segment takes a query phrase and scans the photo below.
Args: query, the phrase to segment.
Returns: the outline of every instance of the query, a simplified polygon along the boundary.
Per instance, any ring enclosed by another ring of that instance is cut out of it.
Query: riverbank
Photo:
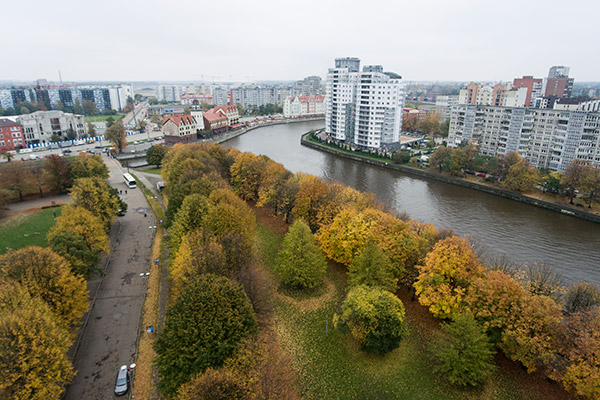
[[[324,120],[324,117],[315,117],[317,118],[294,119],[280,120],[263,123],[240,129],[235,131],[229,132],[207,140],[206,141],[219,144],[239,136],[243,134],[252,130],[268,126],[284,124],[306,122]]]
[[[318,150],[356,161],[394,170],[421,177],[427,178],[476,190],[506,198],[523,203],[546,209],[570,216],[597,223],[600,223],[600,215],[589,213],[577,208],[547,201],[528,196],[501,188],[481,184],[454,177],[443,175],[428,171],[403,165],[394,164],[390,162],[381,161],[367,156],[349,152],[331,147],[318,142],[309,140],[310,131],[301,136],[301,145]]]

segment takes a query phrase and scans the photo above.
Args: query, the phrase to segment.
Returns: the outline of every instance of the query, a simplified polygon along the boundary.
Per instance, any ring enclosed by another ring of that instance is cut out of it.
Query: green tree
[[[184,110],[184,115],[189,115],[191,114],[191,110],[190,107],[185,107]]]
[[[85,100],[85,98],[82,102],[83,113],[86,115],[94,115],[98,114],[96,103],[90,100]]]
[[[96,134],[96,130],[95,125],[91,122],[87,122],[88,134],[89,137],[94,137]]]
[[[30,111],[27,107],[23,106],[21,107],[20,108],[20,114],[29,114],[30,112]]]
[[[150,165],[154,165],[158,168],[162,163],[164,157],[167,151],[166,147],[160,144],[156,144],[158,145],[154,145],[147,149],[146,154],[146,160]]]
[[[148,104],[151,105],[157,105],[158,103],[158,101],[156,97],[150,97],[148,100]]]
[[[479,326],[471,314],[465,313],[456,317],[452,322],[442,324],[441,331],[435,332],[434,337],[430,345],[430,350],[436,362],[436,372],[448,379],[451,383],[463,386],[477,386],[483,383],[495,370],[493,358],[495,352],[492,345],[486,335]]]
[[[201,228],[204,224],[205,217],[208,213],[210,209],[210,204],[207,197],[200,194],[191,194],[186,197],[175,215],[174,220],[169,230],[169,240],[172,251],[176,252],[178,249],[184,235],[190,232]]]
[[[350,286],[356,286],[363,285],[369,287],[378,287],[391,292],[395,292],[397,288],[397,283],[398,279],[394,277],[393,267],[388,257],[370,240],[358,255],[352,262],[348,269],[348,280]]]
[[[510,167],[506,176],[504,179],[503,184],[509,189],[517,191],[526,191],[534,189],[537,184],[541,180],[541,176],[538,170],[530,165],[530,164],[527,160],[521,159]]]
[[[592,203],[599,200],[600,192],[600,170],[596,167],[590,164],[585,164],[584,169],[581,180],[581,187],[583,194],[583,196],[587,203],[589,208],[591,208]]]
[[[39,400],[61,400],[65,386],[69,384],[74,374],[72,366],[67,356],[71,343],[68,332],[58,323],[55,315],[43,300],[30,296],[27,290],[16,282],[0,282],[0,398],[10,400],[24,399]]]
[[[79,98],[75,98],[74,102],[73,111],[76,114],[83,114],[83,110],[80,99]]]
[[[45,180],[50,186],[51,190],[55,190],[61,193],[70,185],[70,175],[68,163],[62,158],[55,154],[51,154],[44,159],[44,168],[43,172]]]
[[[0,280],[13,280],[23,285],[33,297],[38,297],[47,303],[50,308],[61,321],[62,325],[68,328],[77,323],[88,308],[88,296],[86,282],[73,274],[66,260],[49,249],[31,246],[12,251],[0,256]]]
[[[344,332],[349,332],[358,342],[363,350],[380,354],[384,354],[398,347],[399,343],[406,333],[405,312],[403,302],[390,292],[377,288],[370,288],[363,286],[357,286],[350,290],[342,305],[340,315],[334,315],[334,326]]]
[[[409,150],[401,150],[393,153],[392,158],[393,162],[397,164],[405,164],[409,162],[411,157],[411,151]]]
[[[126,133],[122,121],[112,124],[107,130],[105,134],[106,139],[110,141],[113,146],[121,153],[123,149],[127,146],[126,139]]]
[[[110,116],[106,119],[105,124],[106,122],[106,128],[110,128],[115,122],[115,119],[111,116]]]
[[[156,356],[155,362],[160,376],[159,389],[165,396],[174,395],[180,385],[190,380],[191,377],[211,367],[218,367],[237,350],[241,341],[256,331],[256,322],[250,301],[239,284],[222,277],[206,273],[187,286],[167,312],[165,325],[155,344]]]
[[[75,130],[71,127],[69,127],[66,132],[66,139],[69,140],[73,140],[77,138],[77,134]]]
[[[431,168],[437,168],[438,172],[442,172],[445,164],[449,163],[452,153],[452,149],[448,147],[440,146],[431,156],[429,162]]]
[[[69,263],[73,272],[77,275],[87,278],[98,269],[97,267],[100,260],[99,252],[91,249],[86,242],[84,237],[76,233],[65,231],[56,233],[49,242],[51,249],[56,253],[64,257]]]
[[[109,175],[109,172],[107,167],[100,156],[83,153],[77,156],[70,166],[70,174],[72,179],[76,180],[80,178],[84,178],[95,177],[103,179],[107,179]]]
[[[555,171],[548,173],[544,178],[543,186],[545,191],[552,193],[561,193],[562,189],[562,173]]]
[[[74,204],[82,207],[88,210],[101,219],[107,232],[109,231],[115,216],[120,208],[119,202],[112,192],[110,186],[102,179],[95,177],[89,178],[81,178],[77,179],[71,189],[70,194]]]
[[[276,270],[282,283],[287,286],[300,289],[316,287],[321,284],[327,268],[327,262],[322,252],[315,243],[313,236],[308,225],[303,220],[297,220],[290,228],[283,241],[282,246],[278,254],[277,259]]]

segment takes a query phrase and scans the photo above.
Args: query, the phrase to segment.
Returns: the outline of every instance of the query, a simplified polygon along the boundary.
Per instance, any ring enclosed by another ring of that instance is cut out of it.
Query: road
[[[90,312],[87,326],[83,327],[80,345],[76,354],[74,364],[77,374],[65,395],[65,400],[100,399],[112,399],[116,375],[120,366],[133,363],[136,357],[140,318],[146,291],[147,278],[140,276],[149,270],[155,220],[140,189],[128,189],[122,181],[122,171],[120,166],[115,160],[102,156],[110,170],[109,184],[125,193],[122,197],[128,205],[128,210],[125,216],[117,218],[111,230],[111,255],[102,280],[89,281],[89,287],[99,287],[96,300]]]

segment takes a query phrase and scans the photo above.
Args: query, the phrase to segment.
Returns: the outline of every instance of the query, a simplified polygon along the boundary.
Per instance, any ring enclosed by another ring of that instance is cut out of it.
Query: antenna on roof
[[[58,70],[60,84],[62,87],[62,79],[60,70]]]

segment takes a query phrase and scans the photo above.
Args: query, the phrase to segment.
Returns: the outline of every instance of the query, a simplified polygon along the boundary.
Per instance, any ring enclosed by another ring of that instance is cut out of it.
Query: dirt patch
[[[247,203],[250,207],[255,213],[257,217],[261,224],[271,229],[277,233],[282,235],[286,234],[290,225],[286,223],[282,216],[274,215],[271,211],[261,207],[257,207],[252,201]]]
[[[5,229],[20,225],[29,215],[35,212],[41,211],[42,209],[38,207],[35,207],[25,210],[9,212],[1,221],[4,228],[1,229]]]
[[[303,312],[308,312],[313,311],[319,308],[332,299],[335,294],[336,290],[335,285],[326,278],[325,277],[324,282],[327,288],[325,293],[317,297],[299,300],[281,293],[276,292],[276,296],[280,299],[297,307]]]

